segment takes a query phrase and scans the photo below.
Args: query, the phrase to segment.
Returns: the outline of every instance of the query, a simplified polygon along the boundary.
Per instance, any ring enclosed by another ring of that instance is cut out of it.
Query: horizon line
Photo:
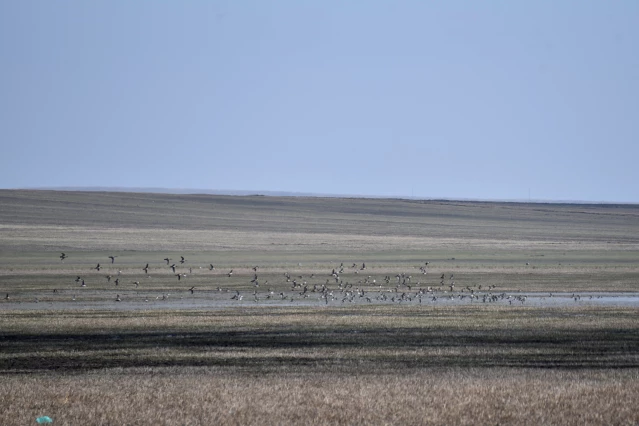
[[[265,196],[330,198],[394,199],[416,201],[450,201],[483,202],[522,203],[541,204],[574,204],[637,205],[639,202],[617,201],[558,200],[544,199],[503,199],[455,197],[396,196],[388,195],[344,194],[289,191],[263,190],[242,190],[220,189],[185,188],[149,187],[132,187],[84,186],[29,186],[31,187],[1,188],[7,190],[41,190],[83,192],[111,192],[134,193],[148,193],[182,195],[217,195],[240,196]]]

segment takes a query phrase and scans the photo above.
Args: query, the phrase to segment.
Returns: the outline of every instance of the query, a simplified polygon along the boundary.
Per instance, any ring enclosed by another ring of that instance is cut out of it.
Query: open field
[[[635,424],[639,419],[635,401],[639,393],[639,340],[636,310],[573,308],[569,309],[495,308],[478,307],[422,309],[387,307],[309,309],[305,308],[256,308],[240,310],[109,312],[7,312],[1,318],[7,328],[2,343],[0,367],[4,373],[0,386],[4,410],[0,417],[1,424],[23,424],[36,415],[47,413],[64,424],[76,424],[88,419],[97,424],[206,424],[305,423],[316,424],[394,423],[423,424]]]
[[[61,424],[637,424],[639,388],[639,205],[570,205],[359,199],[332,199],[0,190],[0,425],[27,424],[42,414]]]
[[[544,250],[637,250],[639,243],[639,205],[609,205],[533,204],[367,199],[245,197],[193,195],[146,194],[0,190],[0,219],[3,250],[83,251],[88,250],[197,251],[260,250],[319,252],[344,252],[412,250],[469,251],[497,249]]]

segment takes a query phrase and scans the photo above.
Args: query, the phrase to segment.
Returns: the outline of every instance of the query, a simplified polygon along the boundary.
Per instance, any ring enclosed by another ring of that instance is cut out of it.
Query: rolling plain
[[[34,424],[37,416],[49,415],[56,424],[337,424],[639,424],[639,224],[639,205],[521,203],[431,200],[150,194],[143,193],[0,190],[0,425]]]

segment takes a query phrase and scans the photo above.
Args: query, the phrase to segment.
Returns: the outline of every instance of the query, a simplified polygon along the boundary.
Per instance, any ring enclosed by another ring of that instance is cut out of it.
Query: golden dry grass
[[[0,412],[0,423],[4,425],[32,424],[37,416],[48,415],[54,419],[54,424],[132,425],[158,424],[169,425],[182,424],[197,425],[220,424],[240,425],[333,424],[352,424],[525,425],[553,424],[570,425],[631,425],[639,423],[639,410],[635,404],[639,395],[639,370],[609,371],[564,371],[497,368],[493,369],[430,369],[401,374],[337,374],[329,372],[307,374],[290,372],[285,367],[278,373],[263,375],[248,375],[226,369],[201,369],[183,368],[112,370],[73,376],[41,375],[21,377],[5,376],[0,383],[0,398],[3,408]]]
[[[352,329],[363,330],[380,328],[397,329],[415,328],[469,330],[489,330],[493,328],[530,329],[538,328],[547,331],[570,329],[635,329],[639,332],[639,318],[633,308],[580,306],[551,308],[537,307],[512,308],[508,306],[474,305],[445,307],[441,306],[364,306],[349,307],[290,308],[282,307],[248,307],[206,310],[171,310],[109,311],[64,310],[58,311],[0,311],[0,320],[3,325],[3,332],[44,334],[69,333],[79,333],[98,330],[105,335],[118,332],[189,331],[205,331],[211,329],[218,331],[239,331],[261,329],[286,330],[300,328],[314,331]]]

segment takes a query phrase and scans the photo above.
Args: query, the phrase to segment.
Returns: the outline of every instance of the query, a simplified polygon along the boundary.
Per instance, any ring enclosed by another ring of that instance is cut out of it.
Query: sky
[[[24,1],[0,1],[0,188],[67,187],[149,187],[292,192],[400,197],[639,202],[639,2],[634,0],[436,1],[229,0],[209,1]]]

